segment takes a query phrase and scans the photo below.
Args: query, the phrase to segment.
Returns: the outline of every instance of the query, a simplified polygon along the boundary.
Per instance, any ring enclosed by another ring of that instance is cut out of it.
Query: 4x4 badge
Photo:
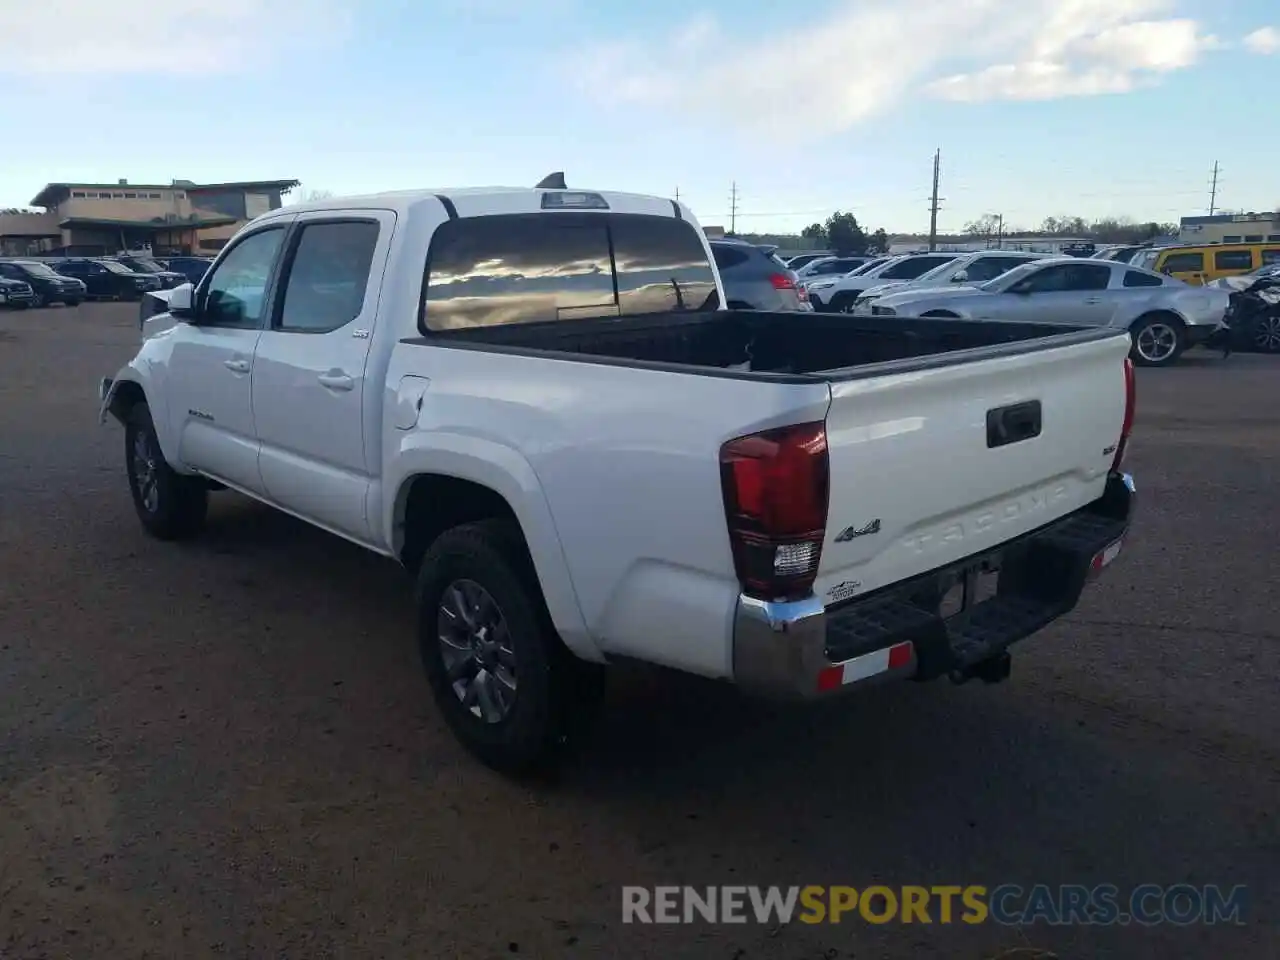
[[[881,528],[881,520],[877,518],[860,527],[848,526],[835,537],[835,542],[847,542],[859,537],[878,533]]]

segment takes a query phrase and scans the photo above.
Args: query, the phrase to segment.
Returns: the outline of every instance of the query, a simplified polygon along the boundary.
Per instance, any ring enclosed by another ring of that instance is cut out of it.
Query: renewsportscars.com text
[[[707,886],[622,887],[622,918],[624,923],[755,923],[765,924],[862,922],[866,923],[981,924],[1025,925],[1030,924],[1070,925],[1243,924],[1246,889],[1242,887],[1143,884],[1124,892],[1116,885],[1036,885],[1028,887],[1006,884],[993,887],[980,885],[884,886]]]

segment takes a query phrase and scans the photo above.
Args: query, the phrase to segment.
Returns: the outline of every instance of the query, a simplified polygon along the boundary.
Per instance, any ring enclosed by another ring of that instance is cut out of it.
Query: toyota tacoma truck
[[[429,686],[450,729],[481,761],[513,773],[556,761],[600,702],[605,665],[625,657],[732,682],[753,693],[792,698],[825,698],[886,679],[1004,679],[1011,646],[1073,608],[1087,582],[1117,557],[1129,526],[1135,490],[1122,465],[1134,415],[1134,385],[1127,331],[1027,322],[978,322],[728,310],[702,228],[680,202],[623,193],[540,188],[422,191],[302,204],[266,213],[239,231],[198,284],[166,290],[167,310],[145,318],[138,355],[101,385],[101,417],[122,423],[128,484],[142,527],[164,541],[197,535],[213,491],[232,489],[401,563],[416,578],[417,636]]]

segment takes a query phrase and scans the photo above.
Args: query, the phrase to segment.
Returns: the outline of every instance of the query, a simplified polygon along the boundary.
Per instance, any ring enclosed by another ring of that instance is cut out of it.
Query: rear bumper
[[[785,602],[765,601],[743,595],[738,600],[733,637],[734,682],[754,694],[787,699],[812,699],[891,679],[929,679],[964,671],[1004,653],[1010,645],[1038,631],[1073,608],[1087,583],[1118,556],[1136,504],[1136,490],[1130,474],[1112,474],[1102,498],[1083,509],[998,548],[827,610],[817,597]],[[985,562],[1000,565],[997,595],[944,620],[934,601],[963,571]]]

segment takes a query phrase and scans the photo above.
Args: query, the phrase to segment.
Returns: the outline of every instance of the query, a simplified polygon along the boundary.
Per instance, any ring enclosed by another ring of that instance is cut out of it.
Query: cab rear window
[[[428,252],[419,325],[422,332],[710,308],[717,303],[715,281],[701,238],[692,225],[681,219],[637,215],[557,213],[485,216],[447,221],[437,229]]]

